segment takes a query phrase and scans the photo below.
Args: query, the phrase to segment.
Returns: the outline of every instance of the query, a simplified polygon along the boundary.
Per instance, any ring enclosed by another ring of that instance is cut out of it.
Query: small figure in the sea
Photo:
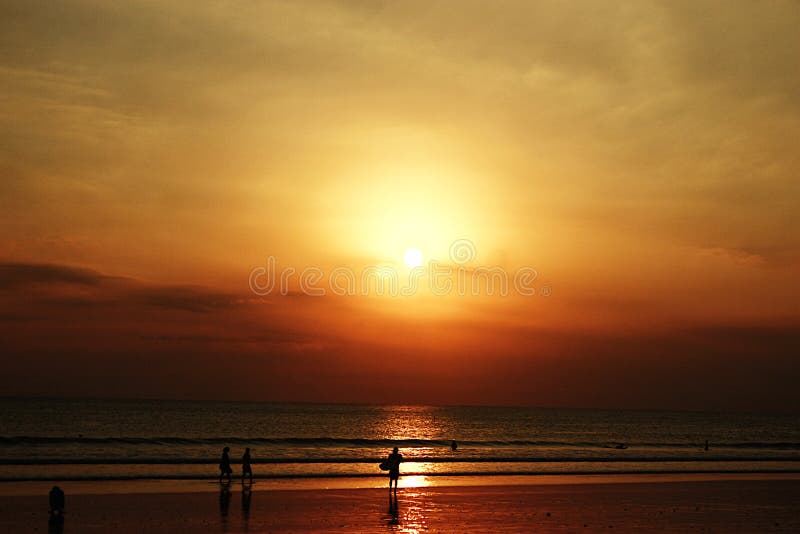
[[[219,466],[220,471],[219,482],[222,483],[223,477],[226,476],[229,483],[231,481],[231,477],[232,471],[229,454],[230,449],[226,445],[223,450]]]
[[[615,446],[615,449],[622,450],[627,449],[627,445],[623,444],[625,443],[620,443]]]
[[[707,451],[709,450],[709,444],[708,440],[705,440],[705,443],[704,450]]]
[[[253,475],[252,471],[251,462],[250,448],[248,447],[245,452],[242,458],[242,484],[244,484],[246,476],[249,476],[249,483],[252,484],[253,482]]]
[[[458,446],[457,442],[454,439],[451,443],[451,449],[454,453],[457,450]]]
[[[392,483],[394,481],[394,491],[396,495],[400,471],[400,464],[403,460],[403,456],[399,452],[398,447],[394,447],[393,452],[389,454],[386,461],[386,465],[388,466],[389,476],[389,485],[390,495],[391,497]]]

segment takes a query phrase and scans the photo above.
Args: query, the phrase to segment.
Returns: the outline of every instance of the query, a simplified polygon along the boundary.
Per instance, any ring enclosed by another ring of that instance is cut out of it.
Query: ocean
[[[0,481],[51,480],[215,479],[222,447],[230,446],[235,475],[244,449],[250,446],[256,478],[351,477],[380,477],[379,462],[397,445],[404,457],[403,474],[420,476],[463,475],[650,473],[741,472],[800,472],[800,417],[793,415],[765,415],[680,412],[486,407],[458,407],[165,401],[0,399]]]

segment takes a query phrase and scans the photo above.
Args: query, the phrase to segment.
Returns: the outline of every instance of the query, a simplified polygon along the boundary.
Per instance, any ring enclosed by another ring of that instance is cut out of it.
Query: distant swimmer
[[[454,439],[451,443],[451,450],[455,452],[457,450],[458,446],[457,442]]]
[[[627,449],[627,445],[624,444],[624,443],[620,443],[615,446],[615,449],[622,450],[623,450]]]

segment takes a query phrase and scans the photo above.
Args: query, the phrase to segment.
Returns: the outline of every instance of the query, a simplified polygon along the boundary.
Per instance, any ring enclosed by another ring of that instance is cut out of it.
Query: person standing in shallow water
[[[227,476],[227,481],[231,483],[231,476],[232,470],[230,462],[229,451],[230,451],[229,447],[224,447],[221,458],[219,466],[220,471],[219,482],[222,483],[223,477]]]
[[[394,482],[394,492],[396,494],[400,471],[400,464],[403,460],[403,456],[399,452],[398,447],[394,447],[393,452],[388,455],[386,462],[389,468],[389,490],[392,491],[392,482]]]
[[[253,475],[251,465],[251,461],[250,448],[248,447],[245,452],[242,458],[242,484],[246,483],[245,482],[245,477],[249,475],[249,483],[252,484],[253,482]]]

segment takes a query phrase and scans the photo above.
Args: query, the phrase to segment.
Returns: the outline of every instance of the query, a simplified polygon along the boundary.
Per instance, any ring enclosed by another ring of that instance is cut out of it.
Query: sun
[[[423,254],[420,249],[412,247],[407,249],[404,253],[403,258],[404,263],[410,268],[413,268],[421,266],[423,262]]]

